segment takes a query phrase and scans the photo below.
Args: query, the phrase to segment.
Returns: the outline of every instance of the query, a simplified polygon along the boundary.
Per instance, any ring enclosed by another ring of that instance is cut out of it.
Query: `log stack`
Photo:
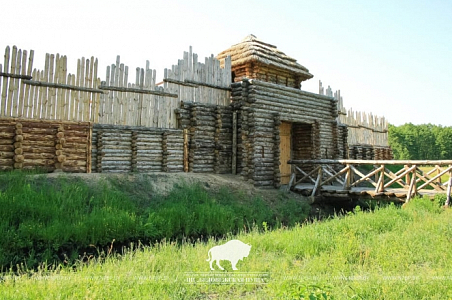
[[[157,172],[161,171],[170,172],[179,172],[183,171],[183,160],[184,148],[183,131],[176,129],[167,129],[127,126],[95,124],[93,128],[92,141],[93,172]]]
[[[14,167],[15,145],[14,147],[15,142],[14,139],[16,134],[15,132],[16,130],[15,126],[12,126],[10,120],[0,119],[0,170],[12,170]]]
[[[45,171],[88,172],[88,161],[87,150],[89,146],[89,142],[88,138],[90,130],[90,124],[87,122],[77,122],[34,120],[30,120],[10,118],[0,119],[0,170],[23,169],[31,169],[38,168]]]
[[[66,155],[65,157],[63,148],[66,142],[64,134],[64,126],[59,126],[57,129],[55,145],[55,172],[62,172],[63,170],[63,165],[66,160]]]
[[[202,173],[214,173],[215,153],[216,116],[216,106],[207,104],[193,103],[191,107],[190,115],[191,125],[189,132],[190,133],[189,168],[189,172]]]
[[[338,142],[337,140],[338,145],[339,157],[343,159],[349,158],[348,157],[348,147],[347,143],[348,133],[347,126],[346,126],[339,124],[338,129]]]
[[[392,149],[389,147],[377,146],[369,145],[365,145],[359,144],[361,145],[349,145],[349,159],[376,160],[392,160],[393,158],[392,153]]]
[[[184,142],[183,131],[177,130],[175,131],[165,131],[162,135],[163,164],[162,170],[165,172],[184,172]]]
[[[273,115],[273,134],[274,138],[273,143],[273,172],[274,176],[273,181],[273,186],[278,189],[281,185],[280,159],[280,128],[281,122],[279,114],[275,113]]]
[[[301,91],[296,89],[257,80],[249,80],[244,78],[240,84],[236,83],[232,84],[232,106],[240,112],[238,120],[238,149],[237,169],[245,180],[249,180],[256,186],[264,187],[279,186],[281,180],[279,171],[280,149],[279,125],[281,121],[292,123],[292,141],[294,149],[293,156],[302,159],[338,158],[339,155],[344,155],[346,147],[344,140],[346,136],[343,126],[337,126],[337,102],[334,98]]]
[[[15,125],[14,147],[14,169],[22,169],[24,164],[23,164],[25,159],[23,146],[24,142],[23,127],[22,123],[18,122]]]
[[[214,168],[216,173],[221,174],[231,173],[232,167],[232,106],[223,107],[225,106],[217,106],[216,111],[216,120],[215,143],[215,164]]]

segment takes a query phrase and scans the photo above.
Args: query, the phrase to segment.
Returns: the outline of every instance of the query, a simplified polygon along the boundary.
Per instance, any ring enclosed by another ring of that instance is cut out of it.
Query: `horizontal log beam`
[[[165,92],[150,90],[149,89],[133,88],[123,87],[111,86],[102,85],[98,87],[101,92],[108,91],[128,92],[133,93],[150,94],[154,95],[168,97],[177,98],[180,97],[176,94],[169,93]]]
[[[32,76],[26,75],[15,74],[9,73],[0,72],[0,76],[4,77],[8,77],[21,79],[30,80],[32,79]]]
[[[60,88],[73,90],[80,91],[96,93],[104,93],[104,91],[100,89],[81,87],[64,84],[56,83],[52,83],[39,81],[27,80],[23,80],[23,83],[26,84],[34,86],[38,86],[54,88]]]
[[[452,165],[452,160],[351,160],[347,159],[343,160],[323,159],[319,160],[289,160],[287,164],[357,164],[378,165]]]

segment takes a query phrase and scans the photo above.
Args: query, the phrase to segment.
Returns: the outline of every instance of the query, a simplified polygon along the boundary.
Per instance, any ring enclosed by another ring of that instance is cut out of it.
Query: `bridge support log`
[[[445,205],[447,208],[450,204],[451,198],[451,194],[452,178],[452,171],[449,172],[449,177],[447,191],[447,196]]]

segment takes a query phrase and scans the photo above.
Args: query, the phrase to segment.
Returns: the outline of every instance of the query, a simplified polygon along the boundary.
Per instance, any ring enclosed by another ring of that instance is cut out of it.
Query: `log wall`
[[[87,172],[90,166],[89,139],[90,141],[90,123],[86,122],[39,121],[10,118],[4,118],[0,120],[0,170],[25,169],[31,169],[38,168],[49,171],[82,172]]]
[[[332,97],[315,94],[279,85],[261,81],[244,79],[241,83],[232,83],[232,94],[233,107],[240,111],[238,119],[238,149],[237,169],[240,174],[256,186],[268,187],[272,186],[276,187],[280,186],[279,161],[280,157],[279,148],[280,139],[279,134],[279,123],[283,121],[292,123],[292,156],[316,159],[333,158],[338,158],[346,152],[346,141],[343,127],[339,126],[336,119],[338,115],[337,108],[337,101]]]
[[[183,172],[184,150],[184,143],[183,130],[177,129],[166,129],[130,126],[105,125],[95,124],[93,128],[92,139],[92,172],[104,172]]]
[[[393,155],[391,147],[386,147],[370,145],[365,145],[359,144],[361,145],[349,145],[348,148],[349,155],[349,159],[370,160],[393,160]]]
[[[183,102],[180,109],[176,109],[176,114],[180,128],[189,130],[189,152],[188,157],[189,161],[188,168],[188,172],[205,173],[231,173],[232,169],[232,107],[189,102]]]

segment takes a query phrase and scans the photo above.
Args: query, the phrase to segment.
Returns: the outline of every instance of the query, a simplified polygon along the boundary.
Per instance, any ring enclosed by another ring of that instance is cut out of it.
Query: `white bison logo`
[[[220,264],[220,260],[230,260],[233,270],[237,270],[236,265],[239,260],[243,260],[244,257],[248,257],[252,245],[245,244],[239,240],[232,240],[222,245],[215,246],[210,249],[208,253],[209,258],[207,260],[210,264],[210,269],[214,270],[212,264],[215,260],[217,265],[221,270],[225,270]]]

